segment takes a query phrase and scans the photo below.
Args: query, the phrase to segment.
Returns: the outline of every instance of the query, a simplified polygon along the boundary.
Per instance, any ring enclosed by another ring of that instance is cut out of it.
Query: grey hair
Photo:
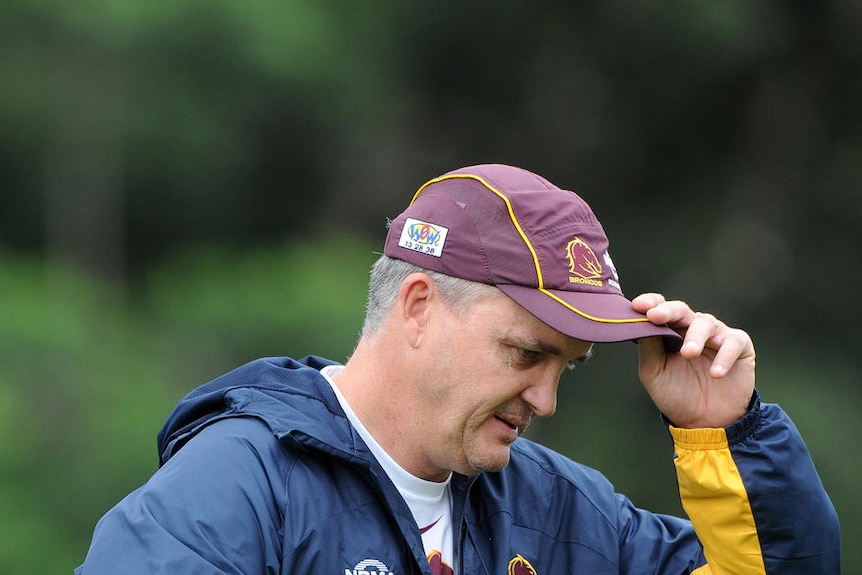
[[[462,313],[480,296],[488,293],[496,288],[487,284],[463,279],[428,270],[401,260],[382,255],[371,267],[365,319],[361,333],[363,337],[374,337],[379,331],[397,299],[401,284],[406,277],[413,273],[425,273],[433,280],[444,304],[456,313]]]

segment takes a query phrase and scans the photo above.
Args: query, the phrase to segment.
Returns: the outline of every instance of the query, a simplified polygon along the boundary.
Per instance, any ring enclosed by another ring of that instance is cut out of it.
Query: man
[[[548,575],[554,573],[839,574],[838,521],[797,430],[778,406],[762,403],[754,387],[755,353],[749,335],[683,303],[647,293],[630,301],[623,297],[602,227],[584,200],[527,171],[503,165],[481,165],[454,171],[426,183],[389,229],[383,255],[372,270],[366,321],[356,350],[344,367],[320,358],[268,358],[249,363],[195,390],[178,404],[159,436],[161,469],[99,521],[88,556],[76,573],[257,573],[354,575],[393,573]],[[570,363],[589,357],[593,342],[638,341],[640,380],[670,426],[683,505],[691,521],[649,513],[617,494],[599,473],[520,437],[535,417],[554,414],[559,375]]]

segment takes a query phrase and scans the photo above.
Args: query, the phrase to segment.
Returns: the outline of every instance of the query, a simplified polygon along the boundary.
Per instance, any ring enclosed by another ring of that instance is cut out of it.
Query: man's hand
[[[693,311],[686,303],[679,301],[666,301],[661,294],[642,294],[633,300],[634,309],[646,315],[652,323],[667,325],[683,335],[684,341],[679,353],[667,353],[660,338],[646,338],[639,341],[639,376],[651,398],[664,415],[677,426],[686,428],[725,427],[743,416],[747,411],[755,386],[755,352],[751,337],[742,330],[731,328],[710,314]]]

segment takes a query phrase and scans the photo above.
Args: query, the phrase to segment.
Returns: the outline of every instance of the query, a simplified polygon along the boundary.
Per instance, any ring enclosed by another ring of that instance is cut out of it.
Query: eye
[[[545,354],[541,351],[522,347],[513,346],[510,348],[513,358],[509,365],[515,365],[522,368],[526,368],[534,366],[540,363],[544,358]]]

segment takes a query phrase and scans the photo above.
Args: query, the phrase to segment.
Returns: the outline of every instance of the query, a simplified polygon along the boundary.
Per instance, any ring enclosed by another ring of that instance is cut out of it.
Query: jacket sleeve
[[[205,428],[172,457],[145,485],[130,494],[106,514],[97,524],[90,548],[83,564],[75,570],[76,575],[115,574],[226,574],[278,572],[281,541],[280,510],[284,509],[275,480],[281,474],[277,466],[286,458],[273,456],[281,446],[262,422],[248,418],[231,418],[219,421]]]
[[[670,426],[675,448],[675,463],[682,503],[703,546],[708,565],[694,572],[699,574],[725,575],[772,574],[791,575],[840,574],[840,540],[837,516],[818,476],[808,451],[794,424],[777,405],[761,404],[756,395],[751,408],[745,417],[727,428],[705,429],[683,429]]]

